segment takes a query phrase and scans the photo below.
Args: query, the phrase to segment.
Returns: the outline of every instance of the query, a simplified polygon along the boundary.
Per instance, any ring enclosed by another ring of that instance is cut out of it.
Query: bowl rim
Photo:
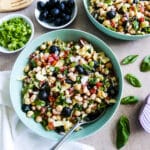
[[[113,59],[110,59],[114,61],[114,65],[116,62],[116,67],[114,68],[118,69],[117,71],[118,79],[120,80],[119,83],[119,92],[117,98],[117,103],[113,106],[114,108],[110,107],[113,109],[111,115],[110,115],[107,113],[106,112],[106,117],[104,119],[102,115],[101,121],[103,118],[104,123],[102,123],[101,127],[87,134],[84,135],[83,134],[81,138],[78,134],[80,132],[74,133],[74,135],[68,139],[69,141],[73,140],[82,139],[88,136],[92,135],[102,129],[111,119],[115,114],[120,104],[122,94],[123,86],[123,78],[121,68],[116,56],[113,52],[110,47],[105,44],[101,39],[94,35],[90,33],[84,31],[73,29],[60,29],[62,30],[57,30],[46,33],[40,36],[35,39],[26,47],[24,51],[21,52],[16,61],[14,64],[11,74],[10,79],[10,84],[9,89],[11,101],[13,107],[16,113],[24,125],[40,136],[53,140],[58,140],[62,137],[59,135],[53,137],[49,135],[52,134],[53,136],[53,133],[47,133],[49,132],[48,131],[44,131],[44,129],[41,131],[39,131],[37,125],[33,128],[33,125],[31,128],[32,122],[31,125],[28,121],[28,123],[24,120],[28,119],[24,114],[22,117],[22,113],[24,113],[14,104],[16,104],[13,97],[15,97],[12,95],[16,94],[11,90],[15,88],[14,87],[13,83],[16,78],[15,74],[17,74],[16,69],[15,71],[17,65],[22,57],[27,52],[30,47],[30,45],[33,45],[37,40],[44,39],[43,37],[44,37],[53,33],[57,33],[64,32],[64,33],[69,32],[76,32],[84,34],[86,36],[90,36],[90,38],[93,38],[99,41],[101,45],[102,45],[106,48],[104,49],[108,49],[110,54]],[[32,52],[34,51],[30,51],[30,55]],[[18,106],[22,107],[19,105],[18,105]],[[81,132],[83,131],[82,129]],[[15,82],[17,82],[16,80]],[[53,132],[52,130],[51,132]],[[48,132],[46,133],[44,132]]]
[[[54,30],[55,29],[60,29],[64,28],[68,26],[74,21],[76,17],[78,12],[78,8],[76,0],[73,2],[75,2],[75,6],[73,12],[73,14],[71,16],[71,20],[65,24],[60,26],[56,26],[52,25],[49,24],[39,20],[39,16],[40,12],[37,8],[36,6],[35,8],[34,15],[36,19],[36,20],[41,26],[45,28]],[[44,2],[47,2],[49,0],[44,0]]]
[[[28,40],[26,44],[22,47],[18,49],[13,51],[9,51],[8,49],[1,46],[0,47],[0,52],[4,53],[9,54],[15,53],[20,51],[28,45],[33,38],[34,34],[34,27],[33,23],[30,18],[25,15],[16,13],[14,14],[10,14],[5,16],[0,19],[0,24],[1,24],[5,21],[7,21],[14,18],[18,17],[22,18],[30,25],[32,32],[29,39]]]
[[[97,24],[97,26],[98,26],[100,27],[96,27],[104,33],[112,37],[116,38],[118,37],[116,37],[118,34],[119,37],[118,38],[122,37],[124,37],[120,39],[127,40],[134,40],[147,37],[150,36],[150,34],[139,35],[135,34],[137,35],[126,34],[119,32],[118,32],[111,30],[103,25],[104,24],[99,23],[91,14],[89,11],[88,7],[89,5],[88,4],[88,0],[83,0],[84,7],[86,12],[90,18],[90,20],[91,18],[93,22]],[[110,34],[105,33],[106,31],[109,32]],[[112,36],[115,35],[116,35],[116,36]],[[103,31],[104,29],[105,31]],[[101,28],[103,29],[100,29]]]

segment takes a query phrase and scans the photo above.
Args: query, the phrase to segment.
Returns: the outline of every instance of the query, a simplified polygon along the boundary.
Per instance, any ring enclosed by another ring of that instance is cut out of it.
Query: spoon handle
[[[60,147],[72,133],[76,128],[80,126],[80,122],[77,122],[66,134],[62,137],[60,141],[59,141],[49,150],[58,150]]]

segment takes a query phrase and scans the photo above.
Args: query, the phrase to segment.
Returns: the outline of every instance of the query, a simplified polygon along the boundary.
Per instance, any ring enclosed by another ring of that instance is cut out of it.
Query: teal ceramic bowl
[[[115,56],[112,51],[103,41],[96,37],[88,33],[82,31],[70,29],[61,29],[63,30],[58,30],[46,33],[39,37],[33,41],[21,52],[16,61],[12,70],[10,80],[10,95],[13,107],[21,121],[30,129],[39,135],[53,140],[59,140],[62,136],[53,131],[45,131],[42,126],[38,123],[37,123],[31,118],[27,118],[24,112],[22,112],[21,107],[21,94],[22,82],[23,81],[19,80],[23,75],[23,69],[27,63],[29,56],[32,52],[36,50],[36,48],[44,42],[48,40],[53,40],[57,38],[61,39],[65,41],[72,41],[70,40],[78,41],[81,37],[86,39],[94,45],[94,47],[99,49],[105,52],[107,56],[111,59],[112,62],[117,76],[119,81],[119,90],[118,94],[116,98],[117,99],[117,103],[108,108],[104,115],[99,120],[92,124],[88,125],[81,130],[77,132],[75,132],[70,136],[69,140],[73,140],[82,138],[88,136],[102,128],[112,117],[115,113],[120,103],[120,101],[122,90],[123,83],[121,70],[118,62]]]
[[[94,25],[95,26],[101,31],[107,35],[112,37],[115,38],[123,40],[136,40],[148,37],[150,36],[150,34],[140,35],[129,35],[113,31],[107,28],[96,20],[91,14],[91,12],[90,14],[88,7],[89,9],[89,0],[83,0],[85,10],[87,15],[90,20]]]

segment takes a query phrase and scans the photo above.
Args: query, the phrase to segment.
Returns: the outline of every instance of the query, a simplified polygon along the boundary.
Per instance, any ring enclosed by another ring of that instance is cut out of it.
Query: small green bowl
[[[115,38],[125,40],[136,40],[148,37],[150,36],[150,34],[140,35],[135,35],[125,34],[113,31],[109,29],[100,23],[93,17],[89,11],[89,0],[83,0],[84,6],[85,9],[88,17],[93,24],[101,31],[107,35],[112,37]]]
[[[31,118],[27,118],[25,113],[21,111],[21,95],[22,81],[18,80],[24,75],[23,73],[23,69],[27,63],[28,61],[29,55],[36,50],[36,48],[44,42],[49,40],[53,40],[57,38],[58,38],[65,41],[72,41],[70,40],[78,41],[81,37],[86,39],[94,45],[94,46],[97,50],[101,50],[105,52],[105,53],[111,60],[119,82],[118,93],[117,98],[116,96],[117,101],[115,104],[108,108],[104,115],[99,120],[92,124],[88,125],[81,130],[77,132],[75,132],[70,136],[69,140],[73,140],[82,138],[88,136],[102,128],[112,117],[115,113],[120,103],[120,101],[122,90],[123,84],[122,75],[121,71],[120,66],[114,54],[110,48],[101,40],[95,36],[91,34],[78,30],[68,29],[61,29],[63,30],[58,30],[46,33],[34,40],[21,52],[16,61],[12,70],[10,80],[10,94],[11,100],[13,107],[21,121],[30,129],[39,135],[53,140],[59,140],[62,136],[53,131],[45,131],[42,126],[38,123],[37,123]]]

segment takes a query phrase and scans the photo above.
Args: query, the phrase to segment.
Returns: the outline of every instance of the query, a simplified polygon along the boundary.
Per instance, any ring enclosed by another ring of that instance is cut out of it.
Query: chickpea
[[[90,97],[90,99],[95,100],[96,98],[96,94],[92,94]]]
[[[40,50],[45,50],[46,48],[46,44],[42,44],[40,47]]]
[[[33,117],[31,116],[35,113],[32,111],[28,111],[26,115],[28,116],[26,117],[30,117],[28,118]]]
[[[33,94],[30,98],[30,101],[33,102],[35,101],[33,100],[35,100],[37,96]]]
[[[58,105],[56,108],[57,111],[60,112],[62,111],[63,107],[62,105]]]
[[[86,110],[87,115],[88,114],[91,113],[91,108],[89,106]]]
[[[89,91],[86,85],[85,87],[84,85],[83,89],[83,93],[85,93],[85,94],[89,92]]]
[[[35,120],[37,121],[35,122],[42,122],[42,117],[41,116],[37,116]]]
[[[57,115],[61,113],[55,109],[53,109],[52,112],[54,115]]]
[[[81,84],[75,84],[74,87],[75,90],[80,91],[81,89]]]
[[[47,112],[47,116],[50,117],[52,116],[51,112]]]
[[[77,117],[81,115],[81,112],[77,110],[76,110],[74,114],[75,114],[76,118]]]
[[[83,104],[83,108],[87,108],[88,107],[88,103],[84,102]]]
[[[84,100],[83,99],[78,93],[74,98],[78,101],[80,102]]]

